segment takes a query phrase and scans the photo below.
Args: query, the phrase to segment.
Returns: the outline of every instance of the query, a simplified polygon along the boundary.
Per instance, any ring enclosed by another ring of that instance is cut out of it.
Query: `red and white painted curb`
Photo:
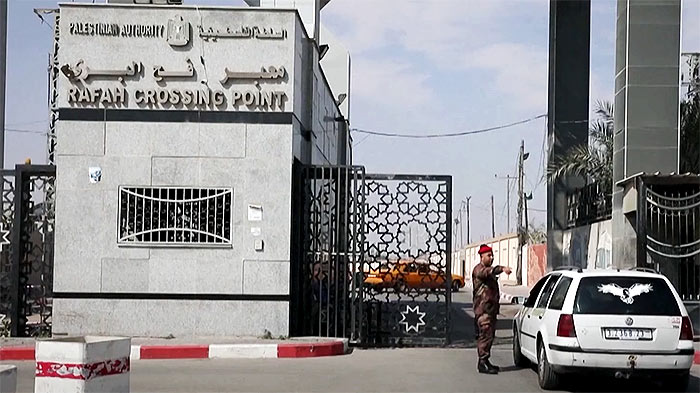
[[[221,344],[199,345],[131,345],[130,360],[165,359],[204,359],[209,358],[213,359],[260,358],[301,358],[331,356],[343,355],[349,353],[348,339],[318,341],[292,340],[284,343],[274,344]],[[7,360],[19,361],[24,360],[35,360],[35,347],[0,347],[0,361]]]

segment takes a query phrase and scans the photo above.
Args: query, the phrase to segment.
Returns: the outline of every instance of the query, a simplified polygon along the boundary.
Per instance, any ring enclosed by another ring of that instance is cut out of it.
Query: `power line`
[[[548,160],[545,156],[546,148],[547,144],[548,132],[546,125],[545,124],[544,130],[541,147],[540,154],[540,164],[538,168],[537,177],[538,185],[542,183],[542,176],[544,176],[544,169]]]
[[[366,135],[364,138],[355,143],[353,143],[353,146],[354,148],[358,146],[363,142],[372,136],[373,135]]]
[[[356,128],[352,128],[351,131],[354,132],[387,137],[411,138],[418,139],[427,139],[451,137],[456,137],[470,135],[485,133],[500,130],[531,122],[541,118],[547,117],[546,113],[541,115],[511,123],[487,128],[452,133],[432,134],[417,135],[412,134],[389,133],[360,129]]]

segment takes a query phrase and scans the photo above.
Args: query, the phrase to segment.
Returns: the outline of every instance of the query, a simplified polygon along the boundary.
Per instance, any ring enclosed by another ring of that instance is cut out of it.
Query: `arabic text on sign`
[[[287,36],[287,31],[283,29],[276,31],[272,28],[261,28],[257,26],[250,27],[246,26],[242,26],[240,29],[233,31],[228,27],[224,30],[212,28],[213,27],[205,28],[199,25],[199,33],[200,37],[206,40],[211,40],[235,38],[246,38],[269,39],[285,39]]]

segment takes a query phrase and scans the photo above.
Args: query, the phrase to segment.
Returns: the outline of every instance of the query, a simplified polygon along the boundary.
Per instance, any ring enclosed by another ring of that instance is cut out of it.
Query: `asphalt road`
[[[209,360],[142,360],[132,362],[131,381],[132,393],[161,392],[385,392],[540,392],[535,371],[530,369],[514,369],[509,349],[494,349],[493,362],[505,367],[499,376],[480,375],[475,370],[476,355],[474,349],[454,348],[450,349],[403,349],[357,350],[348,356],[308,359]],[[572,380],[564,389],[571,392],[642,391],[658,391],[658,387],[648,383],[591,378]],[[33,392],[33,362],[20,362],[18,392]],[[691,383],[687,392],[700,392],[700,367],[695,366]]]

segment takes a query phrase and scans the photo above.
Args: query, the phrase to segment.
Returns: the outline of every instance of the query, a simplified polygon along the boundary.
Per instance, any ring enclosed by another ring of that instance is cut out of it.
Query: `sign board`
[[[80,5],[64,4],[61,9],[59,49],[59,107],[215,111],[257,111],[272,112],[289,111],[294,90],[295,34],[297,22],[295,13],[290,11],[173,7],[117,7],[106,5]]]

